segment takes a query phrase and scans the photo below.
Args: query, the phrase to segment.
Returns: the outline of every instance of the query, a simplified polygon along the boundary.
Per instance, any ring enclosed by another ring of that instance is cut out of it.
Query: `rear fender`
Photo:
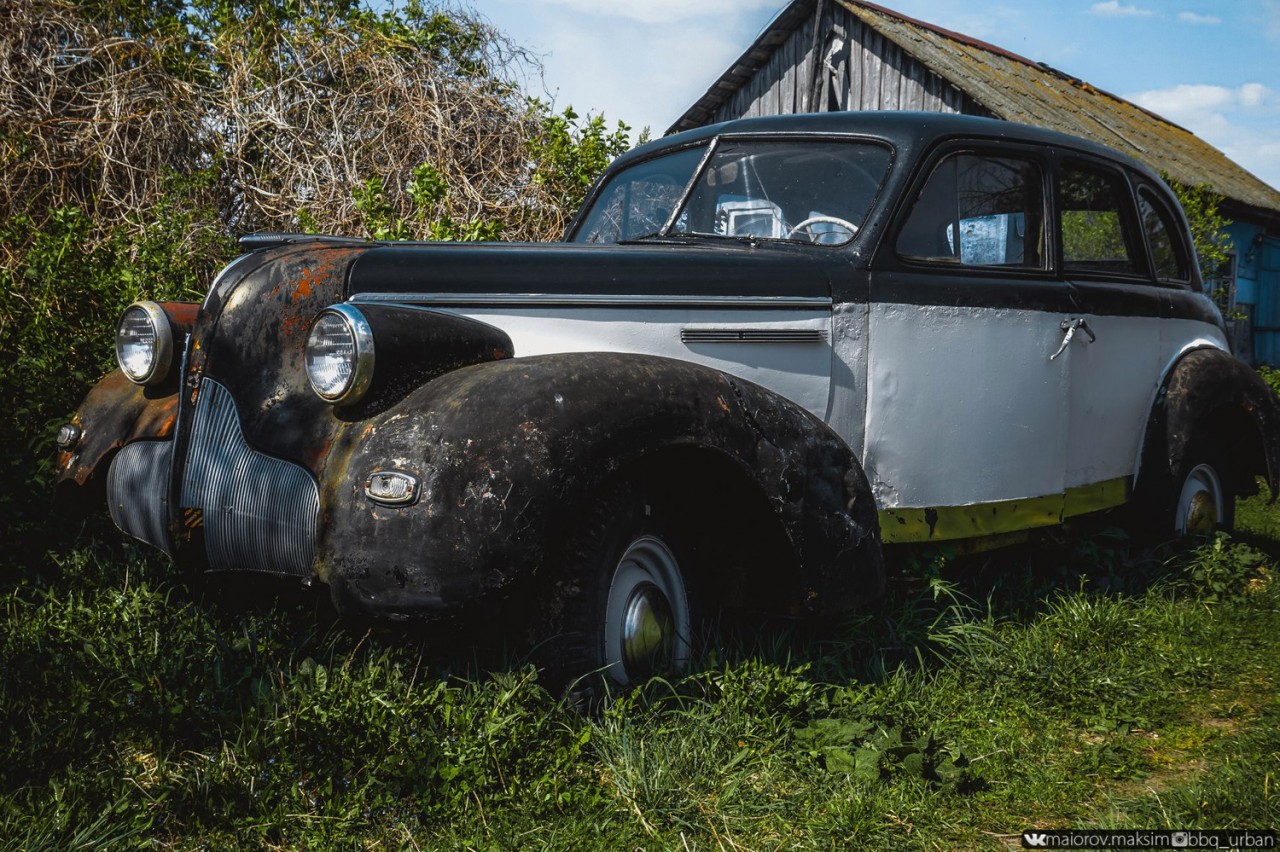
[[[556,544],[608,483],[689,450],[713,454],[743,473],[769,504],[795,554],[795,568],[774,580],[789,585],[809,611],[840,610],[882,591],[883,569],[876,509],[864,474],[849,448],[826,425],[796,405],[756,385],[698,365],[643,355],[575,353],[499,361],[456,370],[424,385],[375,418],[350,425],[334,445],[323,476],[317,566],[341,606],[399,619],[457,608],[509,587],[517,578],[534,573],[555,554]],[[411,505],[392,506],[376,503],[364,493],[371,473],[394,469],[414,476],[420,485]],[[704,501],[715,501],[718,482],[681,483],[705,489]]]
[[[1236,494],[1255,493],[1255,476],[1264,476],[1274,501],[1280,487],[1280,401],[1253,369],[1234,356],[1212,347],[1189,351],[1170,370],[1159,393],[1149,423],[1142,466],[1136,488],[1145,493],[1163,493],[1172,486],[1171,479],[1196,441],[1215,440],[1231,464],[1229,488]]]

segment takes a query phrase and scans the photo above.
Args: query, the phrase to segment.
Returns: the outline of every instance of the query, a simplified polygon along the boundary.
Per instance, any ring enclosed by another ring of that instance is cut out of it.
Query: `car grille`
[[[108,507],[112,519],[120,529],[129,535],[154,546],[172,557],[173,551],[168,532],[169,511],[168,506],[169,481],[173,444],[169,441],[140,441],[123,447],[112,461],[108,471],[107,482]]]
[[[192,423],[180,503],[185,514],[197,509],[202,516],[209,568],[220,570],[252,570],[301,576],[310,575],[319,506],[318,486],[309,472],[297,465],[257,452],[244,439],[232,394],[219,383],[206,377],[202,383]]]

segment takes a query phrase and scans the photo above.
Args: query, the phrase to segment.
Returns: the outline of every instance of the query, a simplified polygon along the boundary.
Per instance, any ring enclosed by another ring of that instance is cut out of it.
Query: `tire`
[[[1234,496],[1229,487],[1228,469],[1221,457],[1212,447],[1201,444],[1192,446],[1172,478],[1173,488],[1165,515],[1165,532],[1180,540],[1221,530],[1230,531],[1234,524]]]
[[[566,689],[575,702],[591,702],[605,689],[627,688],[655,676],[678,675],[687,669],[692,652],[693,612],[685,572],[692,566],[692,553],[671,517],[666,517],[657,501],[624,487],[611,499],[599,505],[585,527],[572,537],[554,573],[559,576],[539,610],[551,616],[540,636],[529,637],[540,644],[535,656],[553,689]]]

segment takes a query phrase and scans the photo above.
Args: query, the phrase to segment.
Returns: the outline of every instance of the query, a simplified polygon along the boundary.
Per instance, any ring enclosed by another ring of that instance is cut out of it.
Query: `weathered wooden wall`
[[[745,85],[715,111],[713,121],[765,115],[845,110],[916,110],[983,115],[990,114],[965,94],[838,5],[823,14],[818,53],[822,60],[817,66],[818,86],[812,87],[814,21],[812,17],[790,35]],[[807,104],[806,95],[812,91],[813,95]]]

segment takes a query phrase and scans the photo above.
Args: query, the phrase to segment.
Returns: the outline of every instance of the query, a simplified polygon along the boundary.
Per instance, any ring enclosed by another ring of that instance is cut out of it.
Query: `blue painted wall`
[[[1261,242],[1255,242],[1263,232],[1259,226],[1236,221],[1228,229],[1236,257],[1236,302],[1238,306],[1253,305],[1253,337],[1252,358],[1254,362],[1280,365],[1280,239],[1262,236]],[[1248,357],[1248,347],[1241,353]]]

